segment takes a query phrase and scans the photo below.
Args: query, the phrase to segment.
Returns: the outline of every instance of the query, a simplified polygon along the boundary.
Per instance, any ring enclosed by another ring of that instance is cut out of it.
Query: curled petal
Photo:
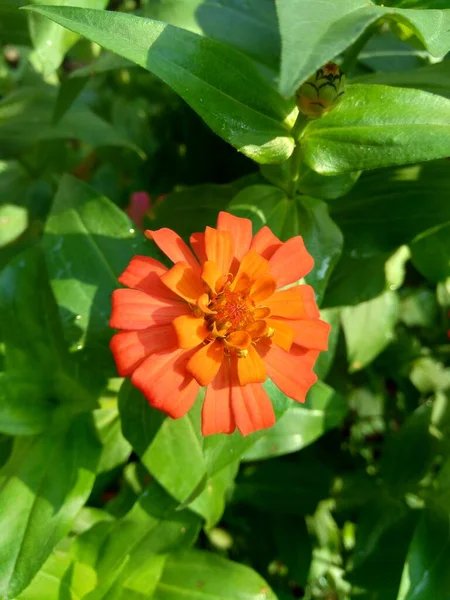
[[[204,286],[199,274],[186,263],[182,262],[177,262],[171,269],[161,276],[161,280],[167,287],[180,297],[190,303],[195,304],[200,296],[204,293]]]
[[[249,295],[252,300],[257,304],[263,301],[272,296],[275,291],[277,287],[276,281],[272,275],[267,273],[262,275],[255,281],[251,287]]]
[[[319,318],[319,311],[315,300],[313,287],[307,285],[299,285],[288,289],[278,291],[263,303],[270,309],[272,315],[286,318],[287,319],[315,319]]]
[[[267,322],[273,333],[272,337],[272,341],[286,351],[290,350],[295,337],[294,329],[290,324],[297,321],[285,321],[273,319],[268,319]]]
[[[266,371],[263,360],[261,358],[258,352],[252,344],[247,349],[247,354],[244,358],[239,358],[237,363],[238,373],[238,377],[240,385],[244,386],[251,383],[258,383],[263,382],[267,379]]]
[[[220,212],[218,216],[217,225],[217,229],[221,231],[228,231],[232,236],[234,243],[234,255],[237,260],[241,261],[245,254],[249,251],[252,239],[252,224],[250,220],[245,218],[240,218],[225,212]]]
[[[199,390],[199,385],[195,380],[186,370],[186,363],[192,353],[180,350],[163,353],[153,354],[144,361],[134,372],[131,379],[132,383],[144,394],[154,408],[161,410],[173,418],[178,418],[184,415],[193,405]]]
[[[170,229],[166,228],[153,231],[151,230],[146,230],[145,234],[147,238],[153,240],[164,254],[174,263],[181,262],[187,262],[196,272],[200,273],[200,266],[194,255],[190,249],[180,236]]]
[[[248,332],[244,331],[236,331],[231,333],[227,336],[226,341],[227,345],[234,348],[243,350],[248,348],[251,344],[252,340],[251,336]]]
[[[222,274],[228,274],[230,270],[230,266],[234,255],[234,243],[230,232],[217,230],[210,227],[206,227],[205,232],[205,249],[208,260],[216,263]]]
[[[270,259],[270,273],[276,279],[278,288],[280,288],[296,282],[308,274],[314,266],[314,261],[311,255],[306,251],[302,236],[297,236],[290,239],[274,252],[273,256]]]
[[[272,404],[262,385],[258,384],[249,384],[244,387],[238,386],[233,386],[231,394],[231,400],[234,417],[237,427],[242,435],[245,436],[255,431],[268,428],[275,424],[275,416]]]
[[[201,274],[202,279],[215,294],[220,290],[216,288],[223,278],[223,275],[221,270],[215,262],[210,261],[206,261],[203,265],[202,276]]]
[[[177,318],[171,323],[176,334],[176,340],[180,348],[187,349],[194,348],[203,342],[211,333],[207,328],[203,317],[196,317],[192,315],[183,315]]]
[[[196,255],[202,265],[207,259],[205,248],[205,234],[201,232],[195,232],[190,237],[190,244]]]
[[[112,328],[127,330],[141,330],[157,324],[167,324],[177,317],[184,314],[190,314],[189,306],[183,302],[164,300],[153,297],[139,290],[123,289],[116,289],[112,295],[112,311],[109,324]]]
[[[267,226],[263,226],[256,234],[253,239],[251,245],[251,249],[255,251],[267,260],[271,260],[270,259],[278,248],[280,248],[283,244],[271,231]]]
[[[242,260],[235,278],[231,286],[231,289],[238,290],[251,286],[257,279],[268,272],[270,268],[269,262],[263,258],[253,250],[250,250],[244,257]]]
[[[200,385],[205,386],[211,383],[216,376],[220,368],[224,355],[223,343],[220,341],[215,341],[203,346],[195,352],[188,362],[186,367],[188,371],[196,380]]]
[[[231,405],[231,358],[226,357],[223,361],[216,377],[207,388],[202,409],[202,434],[205,436],[222,433],[229,434],[235,430],[236,426]]]
[[[118,374],[122,377],[129,376],[140,364],[143,360],[151,354],[176,347],[177,341],[172,325],[168,324],[164,325],[158,325],[139,331],[123,331],[116,334],[111,338],[110,347],[116,363]]]
[[[250,335],[252,339],[257,339],[262,337],[266,335],[269,327],[267,322],[264,320],[257,320],[247,327],[245,331]]]

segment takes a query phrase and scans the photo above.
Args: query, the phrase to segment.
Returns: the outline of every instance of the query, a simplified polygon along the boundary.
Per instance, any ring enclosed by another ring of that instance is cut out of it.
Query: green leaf
[[[112,360],[107,345],[112,333],[108,325],[110,310],[110,297],[113,290],[119,286],[117,280],[133,255],[146,253],[152,249],[150,244],[144,244],[143,237],[134,230],[128,217],[116,206],[96,191],[79,180],[67,175],[61,180],[45,230],[43,241],[52,287],[60,309],[66,337],[73,350],[95,351],[95,361],[108,363]]]
[[[3,45],[7,44],[30,45],[30,38],[27,23],[27,15],[17,9],[26,4],[26,0],[2,0],[0,7],[0,44]]]
[[[74,45],[79,38],[79,36],[66,30],[54,23],[36,14],[29,14],[29,20],[30,32],[35,52],[37,65],[40,71],[46,76],[54,72],[61,64],[67,51]],[[70,5],[85,8],[103,9],[107,4],[107,0],[70,0]],[[69,0],[32,0],[35,5],[46,4],[65,5]]]
[[[294,143],[289,131],[287,119],[292,110],[292,102],[287,102],[269,85],[250,60],[234,50],[214,41],[160,22],[111,11],[96,11],[66,7],[29,7],[34,11],[53,20],[154,73],[174,89],[205,121],[214,131],[249,157],[261,163],[280,162],[289,158],[293,150]]]
[[[250,218],[254,226],[254,232],[258,231],[263,225],[267,225],[273,232],[283,240],[300,234],[304,238],[305,246],[316,262],[313,270],[304,280],[314,287],[319,304],[322,298],[332,271],[341,253],[343,240],[339,229],[329,216],[327,205],[320,200],[303,196],[299,196],[294,200],[288,198],[282,190],[269,185],[253,185],[245,188],[238,193],[228,207],[232,212],[238,216]]]
[[[330,206],[331,215],[344,234],[346,252],[355,258],[368,256],[382,252],[390,252],[402,245],[410,242],[421,233],[434,227],[441,226],[450,220],[450,206],[443,199],[448,196],[449,182],[449,162],[443,160],[415,166],[364,173],[354,188],[348,195],[333,202]]]
[[[0,208],[0,247],[1,247],[10,243],[17,239],[26,230],[28,223],[28,217],[26,209],[24,207],[11,204],[3,204]]]
[[[53,114],[56,97],[54,93],[45,88],[39,87],[29,88],[23,87],[17,91],[10,94],[0,101],[0,159],[8,159],[24,153],[40,141],[62,139],[79,139],[94,148],[108,146],[123,146],[138,151],[135,146],[116,132],[111,125],[96,115],[86,107],[80,104],[75,104],[57,124],[53,123]]]
[[[284,413],[275,426],[265,431],[261,437],[244,456],[245,461],[259,460],[290,453],[300,450],[320,437],[328,430],[339,425],[346,416],[348,409],[347,402],[329,386],[322,382],[317,382],[309,392],[305,404],[296,403]]]
[[[443,56],[450,50],[450,11],[428,10],[406,10],[380,6],[375,4],[370,0],[345,0],[339,3],[332,0],[325,0],[312,9],[310,0],[276,0],[282,41],[282,55],[280,88],[283,94],[291,95],[304,80],[329,60],[334,58],[360,37],[370,25],[383,18],[406,25],[414,32],[433,56]]]
[[[233,501],[257,507],[264,510],[281,514],[300,515],[313,514],[319,501],[327,496],[331,482],[332,475],[328,468],[323,464],[307,449],[297,455],[296,462],[285,462],[279,459],[262,462],[258,465],[246,467],[237,478]]]
[[[443,281],[450,276],[450,221],[441,226],[437,226],[433,229],[425,232],[414,239],[410,245],[411,255],[411,261],[419,272],[432,281]]]
[[[275,596],[265,581],[256,573],[246,566],[227,560],[215,554],[194,550],[176,555],[170,556],[165,565],[163,573],[153,596],[153,600],[178,600],[182,597],[186,596],[195,600],[202,600],[206,598],[210,600],[277,600]]]
[[[425,510],[418,524],[408,552],[398,600],[428,600],[432,598],[444,597],[450,587],[450,572],[446,567],[450,560],[450,516],[447,511],[437,511]]]
[[[352,80],[353,83],[373,84],[418,89],[431,93],[450,98],[450,61],[443,61],[438,63],[424,66],[419,68],[402,71],[386,72],[374,73],[358,77]]]
[[[388,291],[378,297],[355,306],[343,308],[341,312],[342,324],[346,340],[348,361],[350,371],[357,371],[370,363],[394,338],[394,329],[399,316],[399,303],[397,293]]]
[[[146,5],[144,9],[144,15],[197,33],[202,33],[208,37],[234,47],[264,65],[274,70],[278,70],[280,57],[280,40],[275,5],[269,0],[250,0],[244,3],[240,0],[230,0],[225,4],[218,0],[183,0],[174,2],[170,0],[156,0]]]
[[[122,435],[121,424],[117,408],[113,407],[111,408],[102,408],[94,411],[94,418],[99,438],[103,446],[98,468],[98,473],[106,472],[126,462],[131,452],[131,446]]]
[[[334,175],[359,170],[413,163],[450,156],[450,100],[418,90],[358,84],[349,86],[344,99],[333,111],[307,125],[302,134],[301,143],[305,158],[309,166],[320,173]]]
[[[0,503],[4,507],[0,515],[0,524],[3,538],[0,550],[0,597],[13,598],[25,589],[47,559],[55,545],[67,534],[77,514],[86,501],[93,485],[100,449],[90,415],[80,415],[67,428],[40,437],[16,438],[12,455],[0,471]]]
[[[97,578],[95,573],[89,566],[75,562],[65,553],[59,551],[50,555],[48,559],[31,583],[17,598],[19,600],[63,600],[76,600],[83,597],[94,589],[97,582]]]
[[[156,482],[152,482],[131,510],[121,520],[100,522],[77,538],[71,553],[77,560],[94,568],[98,574],[102,594],[93,594],[92,599],[103,598],[104,587],[112,587],[118,583],[125,588],[137,588],[136,579],[146,574],[148,581],[140,582],[139,587],[145,583],[149,595],[159,576],[165,559],[160,555],[179,549],[190,547],[196,539],[200,526],[200,519],[188,510],[180,510],[177,502],[166,493]],[[114,577],[118,572],[118,581]]]
[[[436,436],[429,431],[432,423],[432,403],[427,403],[414,411],[400,429],[398,433],[392,435],[385,444],[380,465],[380,475],[388,485],[401,491],[414,490],[414,486],[425,476],[439,450],[439,442]]]

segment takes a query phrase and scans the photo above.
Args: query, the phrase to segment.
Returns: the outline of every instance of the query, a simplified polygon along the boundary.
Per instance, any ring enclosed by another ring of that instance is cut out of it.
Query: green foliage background
[[[25,10],[23,0],[1,0],[0,13],[0,598],[27,600],[286,600],[291,599],[450,600],[450,377],[448,340],[450,295],[450,137],[450,0],[173,0],[36,0]],[[214,223],[220,209],[251,218],[255,231],[266,223],[282,240],[301,233],[316,265],[306,280],[314,286],[323,316],[333,325],[329,349],[316,363],[319,380],[302,406],[266,382],[279,420],[274,428],[242,438],[239,433],[201,438],[199,427],[201,397],[189,415],[176,421],[164,418],[127,382],[117,378],[108,346],[110,295],[131,256],[156,252],[124,212],[132,193],[145,190],[153,197],[144,226],[173,228],[185,237]],[[333,58],[347,71],[347,91],[338,108],[299,129],[293,93],[315,70]]]

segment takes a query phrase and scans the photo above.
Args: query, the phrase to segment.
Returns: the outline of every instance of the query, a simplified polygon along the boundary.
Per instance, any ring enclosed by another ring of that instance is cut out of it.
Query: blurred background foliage
[[[448,342],[450,299],[450,101],[450,40],[432,23],[438,9],[448,26],[450,2],[409,0],[373,4],[371,9],[388,11],[355,50],[342,29],[332,30],[342,8],[335,3],[330,39],[318,39],[320,62],[337,57],[350,65],[348,103],[307,128],[304,139],[305,157],[293,195],[289,175],[294,104],[291,93],[277,93],[282,45],[282,90],[299,82],[300,61],[307,75],[321,64],[307,63],[314,41],[301,37],[292,51],[286,15],[297,25],[314,11],[301,0],[280,0],[277,11],[273,0],[79,0],[69,4],[149,17],[198,34],[212,64],[200,63],[205,82],[213,80],[213,65],[226,93],[235,63],[256,79],[239,97],[244,106],[263,106],[254,125],[245,125],[249,139],[266,113],[284,115],[282,145],[263,150],[257,134],[254,148],[236,152],[231,124],[219,124],[221,106],[211,101],[194,111],[189,80],[173,70],[174,90],[155,75],[37,13],[20,10],[23,0],[0,0],[0,464],[0,598],[25,600],[114,599],[274,599],[445,600],[450,597],[450,347]],[[251,218],[256,229],[266,223],[282,239],[301,233],[317,265],[307,280],[315,287],[324,318],[333,324],[329,350],[320,357],[316,368],[320,379],[303,407],[271,391],[279,418],[275,428],[243,438],[238,435],[200,439],[197,410],[175,423],[149,407],[137,391],[117,377],[108,347],[109,296],[132,254],[154,252],[138,230],[169,226],[185,237],[213,223],[220,209]],[[333,142],[322,129],[348,123],[362,101],[376,127],[385,125],[385,113],[393,110],[388,132],[371,159],[369,138],[353,140],[349,129]],[[150,204],[135,224],[125,215],[136,192],[147,192]],[[176,34],[164,50],[166,59],[183,62],[183,47]],[[406,134],[396,154],[389,142]],[[373,22],[363,21],[355,43]],[[317,31],[326,17],[317,11]],[[231,57],[221,65],[220,48]]]

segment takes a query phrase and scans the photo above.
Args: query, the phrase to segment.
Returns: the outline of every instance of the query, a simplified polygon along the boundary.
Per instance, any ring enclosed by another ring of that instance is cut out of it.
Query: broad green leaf
[[[1,247],[10,243],[17,239],[26,230],[28,223],[28,216],[25,207],[12,204],[3,204],[0,208],[0,247]]]
[[[280,55],[280,40],[275,6],[271,0],[252,0],[245,2],[238,0],[230,0],[224,3],[219,0],[154,0],[145,6],[144,15],[197,33],[202,33],[206,36],[236,48],[261,63],[273,69],[278,71]]]
[[[450,155],[450,100],[420,90],[356,84],[348,87],[344,100],[332,111],[321,118],[310,122],[303,131],[301,138],[301,144],[305,159],[309,166],[320,173],[334,175],[358,170],[407,164],[441,158]]]
[[[358,77],[352,80],[353,83],[373,84],[418,89],[435,94],[450,98],[450,61],[446,60],[435,64],[428,65],[415,69],[382,73],[375,73]]]
[[[450,587],[450,572],[446,567],[450,560],[450,517],[447,511],[439,511],[425,510],[418,524],[409,548],[402,579],[398,600],[428,600],[432,598],[445,597]]]
[[[405,290],[401,298],[400,311],[400,319],[409,327],[433,327],[437,316],[438,307],[435,292],[426,287],[418,287],[409,290]]]
[[[205,121],[214,131],[249,157],[261,163],[280,162],[289,158],[295,145],[289,133],[289,115],[292,111],[292,103],[285,100],[269,85],[250,60],[241,54],[217,42],[160,22],[111,11],[95,11],[66,7],[29,7],[34,11],[93,41],[152,72],[173,88]]]
[[[339,425],[346,416],[348,408],[345,399],[324,383],[318,381],[309,392],[305,404],[296,403],[287,410],[274,427],[265,431],[261,437],[244,456],[245,461],[259,460],[290,453],[295,452],[310,444],[330,429]]]
[[[431,356],[422,356],[414,361],[409,376],[413,384],[418,390],[424,394],[428,394],[432,392],[444,391],[450,388],[450,369],[446,367]]]
[[[113,576],[120,570],[118,577],[120,584],[126,588],[137,587],[136,578],[147,574],[147,591],[149,595],[159,576],[164,562],[162,555],[175,550],[190,547],[196,539],[200,526],[200,519],[188,510],[180,510],[177,502],[166,493],[156,482],[152,482],[133,507],[123,518],[117,521],[102,521],[78,537],[72,549],[72,554],[77,560],[94,568],[98,575],[101,590],[109,584],[113,587],[117,582]],[[91,600],[104,597],[100,594],[93,594]]]
[[[28,88],[23,87],[17,91],[9,95],[0,101],[0,159],[8,159],[21,154],[33,147],[37,142],[45,140],[68,139],[78,139],[94,148],[106,146],[122,146],[137,150],[135,146],[116,132],[111,125],[96,115],[85,106],[75,104],[57,124],[53,124],[53,108],[56,98],[55,94],[51,91],[41,87]]]
[[[378,495],[367,504],[359,516],[355,547],[353,553],[353,563],[351,571],[346,576],[347,580],[359,588],[364,588],[372,593],[377,592],[383,599],[392,600],[396,599],[406,554],[419,516],[419,511],[412,511],[408,509],[405,503],[384,495]]]
[[[394,328],[397,322],[399,314],[399,303],[397,294],[392,291],[388,291],[373,299],[355,306],[343,308],[341,312],[342,324],[346,340],[349,369],[353,371],[360,370],[372,361],[394,338]]]
[[[411,260],[417,270],[433,282],[443,281],[450,276],[450,221],[441,226],[437,226],[433,229],[425,232],[414,239],[410,245],[411,255]]]
[[[102,452],[98,467],[98,472],[100,473],[108,471],[126,462],[131,452],[131,446],[123,436],[121,429],[121,424],[117,408],[102,408],[94,411],[94,418],[99,438],[102,444]]]
[[[26,0],[2,0],[0,7],[0,45],[11,44],[29,45],[30,39],[27,23],[27,15],[18,9],[28,3]]]
[[[16,438],[12,454],[0,472],[0,503],[3,508],[0,517],[0,525],[2,532],[2,543],[0,549],[0,596],[13,599],[28,585],[47,559],[55,545],[67,534],[78,512],[87,500],[94,482],[100,448],[90,415],[79,415],[70,425],[48,434],[36,437]]]
[[[433,56],[443,56],[450,50],[450,10],[418,10],[398,9],[376,5],[370,0],[342,0],[338,2],[331,0],[324,0],[312,8],[309,0],[276,0],[282,41],[282,55],[280,88],[283,94],[290,96],[305,79],[329,60],[334,58],[360,37],[368,27],[381,19],[406,24],[417,36]]]
[[[414,490],[414,486],[425,476],[439,450],[439,439],[429,431],[432,424],[432,403],[427,403],[414,411],[408,418],[397,433],[392,435],[384,445],[382,457],[380,464],[380,475],[388,485],[404,492]]]
[[[382,75],[386,73],[397,71],[410,71],[429,64],[430,54],[419,44],[409,44],[402,40],[393,33],[395,29],[395,25],[388,28],[378,28],[358,55],[357,62],[373,71],[378,72]],[[352,77],[352,83],[366,83],[366,80],[362,81],[359,75],[356,77]],[[417,40],[413,36],[413,43]]]
[[[29,15],[30,34],[35,50],[36,58],[35,62],[40,70],[45,76],[54,72],[61,64],[67,51],[74,45],[79,38],[79,36],[36,14]],[[107,0],[69,0],[51,0],[31,0],[36,5],[47,4],[59,6],[67,4],[84,8],[103,9],[107,4]]]
[[[79,180],[66,174],[61,180],[45,230],[43,241],[52,287],[62,315],[66,338],[74,351],[86,348],[89,352],[95,350],[96,362],[110,362],[110,354],[107,344],[112,333],[108,325],[110,310],[110,297],[113,290],[119,286],[117,280],[133,255],[147,253],[151,248],[150,244],[144,244],[143,237],[134,230],[128,217],[116,206],[96,191]]]
[[[344,234],[346,252],[356,258],[365,257],[382,252],[390,252],[402,245],[410,242],[421,233],[436,226],[440,226],[450,220],[450,206],[443,199],[448,196],[450,169],[450,162],[442,160],[422,165],[416,165],[399,169],[382,170],[364,174],[354,188],[348,195],[333,202],[330,206],[331,215]]]
[[[328,340],[328,350],[320,353],[314,367],[314,371],[321,380],[325,379],[332,366],[336,352],[340,329],[340,309],[325,309],[320,311],[321,319],[329,323],[331,327]]]
[[[228,207],[237,216],[251,218],[255,232],[265,224],[278,236],[283,240],[298,235],[303,237],[307,249],[314,259],[315,265],[311,273],[305,277],[305,281],[313,286],[319,303],[322,298],[332,271],[341,253],[343,240],[339,229],[329,216],[327,205],[320,200],[304,196],[299,196],[294,200],[288,198],[284,192],[278,188],[266,185],[253,185],[245,188],[238,193]]]
[[[50,398],[51,392],[51,382],[44,376],[40,375],[34,371],[28,372],[24,369],[0,373],[0,432],[12,435],[34,435],[42,432],[52,423],[52,414],[58,404]]]
[[[164,570],[153,596],[153,600],[178,600],[185,596],[195,600],[245,600],[277,600],[275,596],[265,581],[255,572],[248,567],[225,559],[215,554],[194,550],[170,556],[165,564]]]
[[[286,462],[281,459],[264,461],[257,465],[246,467],[238,476],[232,502],[242,503],[268,511],[280,514],[301,515],[313,514],[319,501],[328,495],[332,477],[331,471],[307,449],[298,454],[296,462]]]
[[[88,566],[76,562],[63,552],[58,551],[51,554],[47,561],[28,587],[18,596],[18,600],[63,600],[77,600],[83,597],[94,589],[97,582],[97,578],[95,572]]]

